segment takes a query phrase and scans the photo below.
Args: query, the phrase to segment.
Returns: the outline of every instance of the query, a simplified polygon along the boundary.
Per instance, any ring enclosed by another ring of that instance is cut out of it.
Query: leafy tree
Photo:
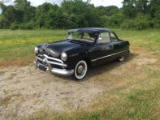
[[[102,16],[104,17],[102,18],[104,21],[105,26],[110,27],[119,27],[121,23],[123,20],[124,16],[120,9],[116,6],[111,6],[103,7],[105,6],[101,6],[96,8],[98,11],[98,13]]]
[[[0,29],[4,29],[9,28],[9,24],[10,26],[8,19],[7,19],[2,15],[0,15]]]
[[[38,7],[36,11],[36,15],[35,16],[36,22],[39,28],[46,28],[44,27],[49,28],[55,28],[57,23],[56,24],[55,20],[56,22],[57,12],[59,8],[58,5],[53,5],[50,3],[45,3],[39,6]]]
[[[26,0],[15,0],[14,4],[15,2],[15,8],[17,12],[20,16],[19,18],[24,20],[21,22],[30,22],[30,21],[35,15],[35,10],[37,9],[29,4],[31,3]],[[19,21],[21,21],[20,19]],[[21,17],[23,18],[20,18]]]
[[[152,19],[153,17],[153,27],[158,28],[160,28],[160,20],[159,22],[160,18],[160,0],[151,0],[150,5],[150,15]]]
[[[128,18],[135,18],[136,16],[136,7],[135,0],[125,0],[121,3],[123,3],[123,9],[122,7],[124,15]]]
[[[149,8],[150,0],[137,0],[135,1],[137,12],[139,13],[143,13],[144,14],[148,12],[149,10]]]
[[[101,16],[100,17],[99,13],[94,6],[94,5],[88,3],[91,1],[84,2],[81,0],[64,0],[61,5],[61,8],[64,13],[63,13],[68,19],[68,20],[65,27],[73,26],[76,27],[88,27],[99,26],[103,26],[103,24]]]
[[[15,21],[16,21],[16,11],[14,7],[12,6],[7,6],[3,13],[4,17],[9,20],[7,21],[10,23],[11,23]]]
[[[118,7],[114,6],[102,6],[96,7],[92,4],[90,4],[90,0],[88,0],[85,2],[81,0],[63,0],[62,4],[59,6],[55,4],[47,3],[45,3],[37,7],[35,7],[31,6],[30,2],[26,0],[15,0],[14,5],[6,6],[1,1],[0,3],[0,7],[2,11],[0,15],[0,28],[20,29],[46,28],[51,29],[60,28],[95,27],[119,27],[132,29],[132,28],[140,30],[144,29],[153,28],[160,28],[160,21],[159,23],[160,17],[160,0],[123,0],[123,6],[120,10]]]
[[[134,21],[135,28],[138,30],[142,30],[147,29],[151,27],[152,21],[149,15],[146,14],[145,16],[144,14],[140,13],[136,18]]]
[[[139,13],[143,13],[144,14],[148,13],[149,9],[150,0],[124,0],[123,3],[123,7],[124,13],[127,17],[132,18],[136,17],[138,14]]]
[[[126,28],[135,28],[140,30],[149,28],[153,26],[152,24],[152,20],[149,14],[150,8],[150,0],[124,0],[123,3],[123,12],[126,17],[127,20],[124,19],[124,21],[122,25],[123,26]]]
[[[118,13],[120,10],[117,6],[111,6],[103,7],[105,6],[100,6],[96,8],[98,9],[101,14],[102,12],[102,15],[111,16]]]
[[[2,3],[0,3],[0,6],[2,10],[2,14],[0,20],[0,24],[1,22],[0,28],[8,28],[12,22],[14,22],[16,19],[16,12],[13,6],[6,6]]]

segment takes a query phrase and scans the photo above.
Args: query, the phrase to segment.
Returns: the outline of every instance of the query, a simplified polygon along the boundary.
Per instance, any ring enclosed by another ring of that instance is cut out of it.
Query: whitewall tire
[[[78,80],[80,80],[84,78],[85,77],[88,70],[88,66],[86,62],[87,61],[82,60],[78,62],[75,67],[73,77]]]

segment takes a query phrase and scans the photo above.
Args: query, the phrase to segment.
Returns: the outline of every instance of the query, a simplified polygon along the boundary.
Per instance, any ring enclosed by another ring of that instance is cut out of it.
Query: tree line
[[[0,15],[0,29],[13,29],[11,30],[20,29],[34,29],[41,28],[54,29],[69,28],[92,27],[115,27],[129,29],[136,29],[141,30],[151,28],[160,28],[160,0],[123,0],[122,4],[123,4],[122,8],[118,8],[117,6],[103,6],[95,7],[92,3],[91,5],[90,0],[86,0],[88,1],[84,2],[81,0],[63,0],[63,1],[60,6],[56,4],[47,3],[47,2],[43,4],[36,7],[32,6],[29,1],[25,0],[15,0],[14,5],[5,6],[2,1],[0,4],[0,7],[2,11]]]

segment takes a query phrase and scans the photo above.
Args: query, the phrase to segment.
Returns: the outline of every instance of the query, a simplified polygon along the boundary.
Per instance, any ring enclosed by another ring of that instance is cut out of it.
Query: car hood
[[[73,49],[78,48],[82,46],[82,44],[70,42],[71,41],[63,41],[59,42],[56,42],[49,44],[45,47],[45,52],[53,56],[54,57],[59,57],[62,52],[66,52]]]

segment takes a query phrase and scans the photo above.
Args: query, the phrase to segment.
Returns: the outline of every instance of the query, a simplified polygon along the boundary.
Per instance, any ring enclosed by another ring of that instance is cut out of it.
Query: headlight
[[[35,47],[34,51],[36,55],[38,52],[38,47]]]
[[[68,60],[67,59],[67,54],[63,52],[61,55],[61,59],[64,61]]]

